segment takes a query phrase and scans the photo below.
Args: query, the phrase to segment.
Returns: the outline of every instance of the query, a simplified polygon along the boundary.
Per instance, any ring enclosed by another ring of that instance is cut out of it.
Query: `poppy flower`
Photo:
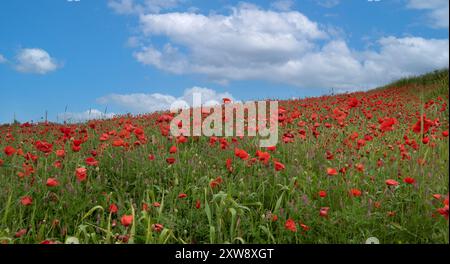
[[[165,227],[161,224],[155,223],[157,224],[153,224],[152,227],[152,229],[156,232],[161,232],[164,228]]]
[[[295,232],[297,232],[297,229],[295,221],[293,219],[289,218],[289,220],[288,218],[285,224],[285,228],[290,231]]]
[[[214,188],[220,185],[223,181],[221,177],[220,176],[210,182],[210,187],[213,188]]]
[[[183,193],[180,193],[178,196],[179,199],[182,199],[187,197],[187,194]]]
[[[15,233],[15,237],[18,238],[19,238],[26,234],[28,231],[27,229],[23,229],[19,230],[19,231]]]
[[[56,156],[60,158],[64,158],[65,156],[65,150],[63,149],[59,149],[61,150],[56,150]]]
[[[355,165],[355,168],[358,170],[356,171],[363,172],[364,170],[364,165],[360,163],[359,163]]]
[[[4,162],[1,158],[0,160],[0,165],[1,167],[4,163]]]
[[[10,156],[16,153],[16,149],[14,147],[10,146],[6,146],[4,149],[4,153],[8,156]]]
[[[196,204],[195,205],[196,209],[200,209],[201,208],[201,204],[200,200],[196,200]]]
[[[235,151],[235,156],[236,156],[242,159],[243,160],[244,160],[248,159],[249,155],[245,150],[240,149],[236,148]]]
[[[415,179],[410,177],[407,177],[403,179],[404,182],[408,184],[414,184],[415,183]]]
[[[223,98],[223,103],[226,104],[230,103],[231,101],[231,99],[227,98]]]
[[[51,187],[55,187],[59,185],[59,181],[58,183],[57,179],[53,178],[48,178],[46,182],[46,186]]]
[[[353,188],[355,189],[351,189],[350,192],[351,196],[356,197],[358,197],[362,195],[362,194],[361,190],[357,189]]]
[[[28,206],[32,204],[33,200],[30,196],[23,196],[21,199],[21,204],[24,206]]]
[[[36,141],[35,145],[38,150],[45,153],[51,153],[52,151],[53,145],[45,141],[38,141],[40,140]]]
[[[443,137],[448,137],[449,135],[449,131],[447,130],[448,131],[443,131],[442,134]]]
[[[273,214],[272,216],[272,220],[271,218],[272,222],[276,222],[278,219],[278,215],[277,214]]]
[[[325,198],[327,195],[326,191],[320,190],[322,191],[319,191],[318,195],[323,198]]]
[[[322,207],[321,209],[320,207],[319,215],[322,217],[328,217],[328,212],[330,208],[328,207]]]
[[[132,224],[133,220],[133,215],[123,215],[121,218],[121,224],[126,227],[127,227]]]
[[[334,168],[327,168],[327,174],[330,176],[334,176],[338,174],[338,171]]]
[[[155,207],[160,207],[160,203],[158,202],[154,202],[152,205]]]
[[[118,208],[116,204],[113,203],[113,205],[112,203],[109,207],[109,212],[112,214],[116,214],[118,212]]]
[[[434,194],[432,195],[433,197],[434,198],[438,200],[440,200],[442,196],[439,194]]]
[[[232,163],[232,159],[230,158],[229,157],[226,161],[226,167],[227,169],[230,173],[233,172]]]
[[[266,148],[268,149],[266,150],[271,151],[275,151],[276,150],[276,146],[270,146]]]
[[[385,181],[386,185],[391,186],[397,186],[399,183],[396,181],[392,179],[389,179]]]
[[[276,172],[277,171],[280,171],[285,169],[285,165],[279,162],[275,161],[274,163]]]
[[[93,157],[87,157],[85,161],[88,166],[98,166],[98,161]]]
[[[45,245],[48,244],[57,244],[57,242],[50,240],[45,240],[39,243]]]
[[[176,160],[175,158],[171,157],[170,157],[166,159],[166,162],[169,164],[174,164]]]
[[[147,203],[142,203],[142,211],[148,211],[149,207]]]
[[[155,158],[156,157],[152,154],[149,154],[148,156],[148,160],[153,161]]]
[[[300,222],[300,227],[305,231],[311,230],[310,229],[310,227],[305,224],[301,223]]]
[[[176,146],[172,146],[171,148],[170,146],[169,153],[171,153],[172,154],[177,152],[177,147]]]
[[[79,182],[81,182],[85,180],[86,180],[87,174],[87,169],[83,167],[81,167],[76,169],[76,177]]]

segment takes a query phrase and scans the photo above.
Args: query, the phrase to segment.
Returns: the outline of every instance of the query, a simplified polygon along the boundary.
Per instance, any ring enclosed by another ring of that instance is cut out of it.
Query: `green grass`
[[[68,125],[75,131],[64,139],[58,124],[42,124],[24,129],[17,124],[0,127],[0,149],[10,146],[38,156],[37,162],[28,161],[24,156],[1,153],[0,178],[0,241],[7,243],[38,243],[43,241],[91,243],[190,243],[364,243],[367,238],[376,237],[383,243],[449,243],[448,220],[437,212],[448,195],[449,145],[442,132],[448,130],[448,107],[441,111],[443,103],[448,104],[448,69],[420,76],[401,80],[380,89],[358,93],[280,102],[290,115],[298,111],[301,115],[280,125],[280,138],[276,151],[270,152],[271,160],[267,165],[257,160],[252,166],[234,155],[234,147],[246,150],[253,158],[257,149],[257,138],[245,137],[234,143],[227,137],[229,148],[222,150],[218,143],[211,147],[207,137],[189,138],[187,143],[181,144],[162,136],[156,121],[159,113],[135,117],[128,116],[82,124]],[[132,133],[124,140],[130,144],[129,148],[111,146],[111,140],[102,143],[99,138],[103,133],[114,130],[123,131],[125,123],[144,128],[147,142],[135,147],[136,136]],[[440,121],[426,135],[430,137],[429,144],[423,144],[421,135],[413,132],[412,127],[420,116],[424,112],[427,118]],[[363,105],[349,109],[344,127],[332,118],[334,108],[345,109],[349,97],[356,97]],[[395,117],[398,121],[393,130],[381,133],[378,118]],[[37,140],[45,140],[53,144],[53,150],[47,157],[32,144]],[[358,133],[358,140],[370,134],[374,138],[359,149],[349,137],[354,132]],[[82,166],[88,167],[88,180],[81,182],[76,181],[75,169]],[[95,148],[99,167],[86,166],[85,160]],[[72,140],[87,137],[80,152],[72,152]],[[327,168],[347,168],[347,173],[329,177],[326,172]],[[121,215],[134,215],[132,224],[126,228],[120,222]],[[31,164],[35,172],[23,177],[17,175],[24,170],[23,163]],[[287,230],[284,225],[289,217],[296,222],[297,233]],[[286,131],[295,134],[294,143],[282,143],[282,136]],[[45,183],[49,177],[57,178],[60,186],[48,188]],[[23,206],[19,199],[27,194],[34,200],[30,206]],[[272,160],[277,159],[287,167],[283,170],[275,171]],[[384,183],[388,179],[396,179],[400,184],[396,187],[389,187]],[[220,176],[224,181],[213,189],[209,183]],[[319,216],[320,207],[329,207],[328,217]],[[64,148],[67,152],[63,159],[56,156],[55,151]],[[113,203],[119,207],[118,214],[109,213],[109,207]],[[361,190],[362,196],[352,197],[349,193],[354,188]],[[403,182],[404,177],[413,177],[417,182],[412,185]],[[233,172],[229,172],[225,165],[228,158],[232,159]],[[311,130],[316,122],[320,124],[316,130],[320,133],[316,139]],[[168,156],[176,157],[176,162],[171,166],[165,161]],[[169,155],[169,147],[177,144],[178,152]],[[15,238],[15,232],[26,228],[26,234]],[[307,138],[301,139],[297,132],[303,128]],[[358,171],[354,166],[359,163],[364,164],[364,171]],[[406,144],[405,135],[419,147]],[[335,157],[329,161],[326,157],[326,151],[330,151]],[[322,198],[317,194],[321,190],[327,191],[327,197]],[[58,159],[63,166],[56,169],[53,165]],[[319,114],[317,120],[310,119],[313,113]],[[180,193],[188,194],[186,198],[177,198]],[[147,159],[149,154],[156,155],[154,160]],[[442,195],[441,199],[432,198],[434,194]],[[370,119],[366,118],[367,111],[374,116]],[[144,203],[148,205],[148,210],[141,210]],[[155,224],[160,224],[164,227],[158,231]],[[298,126],[299,121],[306,122],[304,127]],[[383,166],[377,166],[381,158]],[[426,161],[422,166],[418,159]],[[199,200],[201,208],[195,208]],[[157,201],[160,207],[152,206]],[[432,99],[434,103],[425,107]],[[279,218],[273,222],[274,214]],[[305,230],[299,224],[306,224]]]

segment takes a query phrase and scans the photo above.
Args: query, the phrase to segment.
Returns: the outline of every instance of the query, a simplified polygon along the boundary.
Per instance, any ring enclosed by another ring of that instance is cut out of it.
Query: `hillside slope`
[[[401,80],[385,87],[366,92],[284,101],[279,102],[279,140],[275,147],[258,148],[258,137],[171,137],[168,128],[172,115],[157,113],[135,116],[122,116],[108,120],[95,120],[80,124],[17,124],[0,127],[0,239],[5,243],[64,243],[67,238],[75,237],[82,243],[364,243],[367,238],[376,237],[383,243],[449,243],[448,222],[449,149],[448,140],[448,69],[418,77]]]

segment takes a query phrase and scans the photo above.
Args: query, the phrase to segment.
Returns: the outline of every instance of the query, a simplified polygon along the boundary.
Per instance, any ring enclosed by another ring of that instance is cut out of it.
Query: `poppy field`
[[[178,243],[183,244],[226,243],[364,243],[370,237],[377,237],[381,243],[449,243],[448,218],[449,150],[448,69],[412,78],[404,79],[381,88],[368,91],[280,101],[278,110],[279,139],[277,145],[260,149],[256,137],[199,137],[171,136],[168,127],[173,115],[167,111],[134,116],[124,115],[105,120],[93,120],[78,124],[18,123],[0,126],[0,242],[8,244],[39,243]],[[224,97],[224,103],[231,103]]]

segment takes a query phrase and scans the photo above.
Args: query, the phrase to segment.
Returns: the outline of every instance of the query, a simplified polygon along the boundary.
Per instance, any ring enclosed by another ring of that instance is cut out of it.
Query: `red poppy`
[[[56,150],[56,156],[62,158],[65,156],[65,150],[63,149],[59,149],[61,150]]]
[[[155,158],[156,157],[152,154],[149,154],[148,156],[148,160],[153,161]]]
[[[79,182],[81,182],[85,180],[86,180],[87,174],[87,169],[83,167],[81,167],[76,169],[76,177]]]
[[[51,153],[52,151],[53,145],[45,141],[36,141],[35,145],[38,150],[45,153]]]
[[[1,158],[0,160],[0,165],[1,167],[4,163],[4,162]]]
[[[98,166],[98,161],[93,157],[87,157],[85,161],[88,166]]]
[[[21,199],[21,204],[24,206],[28,206],[32,204],[33,200],[30,196],[23,196]]]
[[[147,203],[142,203],[142,211],[148,211],[149,209],[149,207]]]
[[[327,195],[326,191],[320,190],[322,191],[318,191],[320,192],[318,193],[320,197],[325,198]]]
[[[201,208],[201,204],[200,200],[196,200],[196,204],[195,205],[196,209],[200,209]]]
[[[440,200],[442,196],[439,194],[434,194],[432,195],[433,197],[434,198],[438,200]]]
[[[232,159],[230,158],[229,157],[226,161],[226,167],[227,169],[230,173],[233,172],[232,163]]]
[[[362,195],[362,192],[358,189],[354,189],[356,188],[350,190],[350,192],[351,196],[356,197],[358,197]]]
[[[330,208],[328,207],[322,207],[321,209],[320,207],[319,215],[322,217],[328,217],[328,212]]]
[[[112,203],[109,207],[109,212],[112,214],[116,214],[118,212],[118,208],[116,204],[113,203],[113,205]]]
[[[180,193],[178,196],[179,199],[182,199],[187,197],[187,194],[183,193]]]
[[[176,160],[175,158],[171,157],[170,157],[166,159],[166,162],[169,164],[174,164]]]
[[[26,234],[28,231],[27,229],[23,229],[19,230],[19,231],[15,233],[15,237],[18,238],[19,238]]]
[[[154,202],[152,205],[155,207],[160,207],[160,203],[158,202]]]
[[[8,156],[10,156],[16,153],[16,149],[14,147],[10,146],[6,146],[4,149],[4,153]]]
[[[276,172],[277,171],[280,171],[285,169],[285,165],[279,162],[275,161],[274,163]]]
[[[293,219],[289,218],[289,220],[288,218],[285,224],[285,227],[286,229],[291,231],[293,232],[297,232],[297,229],[295,221]]]
[[[358,170],[356,171],[363,172],[364,170],[364,165],[360,163],[359,163],[355,165],[355,168]]]
[[[327,168],[327,174],[330,176],[334,176],[338,174],[338,171],[334,168]]]
[[[266,150],[271,151],[275,151],[276,150],[276,146],[270,146],[266,148],[268,149]]]
[[[301,228],[305,231],[311,230],[310,229],[310,227],[305,224],[301,223],[300,224]]]
[[[274,214],[272,216],[272,220],[271,218],[272,222],[276,222],[278,219],[278,215]]]
[[[161,224],[160,224],[156,223],[158,224],[154,224],[153,223],[152,228],[155,232],[161,232],[164,228],[165,227]]]
[[[58,183],[57,179],[53,178],[48,178],[46,182],[46,186],[50,187],[54,187],[59,185],[59,181]]]
[[[126,227],[127,227],[132,224],[133,220],[133,215],[123,215],[121,218],[121,224]]]
[[[210,182],[210,187],[213,188],[214,188],[220,185],[223,181],[223,180],[219,175],[218,177]]]
[[[172,154],[177,152],[177,147],[175,146],[171,146],[169,150],[169,154],[170,152]]]
[[[404,182],[410,184],[414,184],[415,183],[415,179],[410,177],[407,177],[403,179]]]
[[[384,182],[389,186],[397,186],[399,183],[396,181],[392,179],[389,179]]]
[[[235,151],[235,156],[236,156],[242,159],[243,160],[249,159],[248,158],[249,156],[247,152],[244,150],[236,148]]]

